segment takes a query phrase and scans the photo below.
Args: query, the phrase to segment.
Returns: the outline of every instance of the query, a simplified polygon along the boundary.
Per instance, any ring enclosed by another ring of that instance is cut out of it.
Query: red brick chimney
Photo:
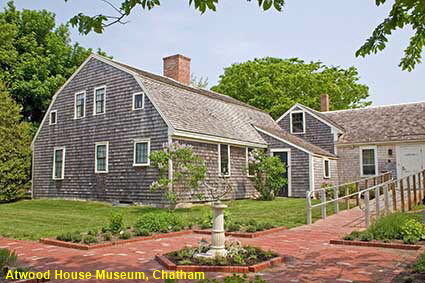
[[[169,56],[163,58],[163,72],[164,76],[171,78],[184,84],[189,86],[190,80],[190,63],[191,59],[179,54]]]
[[[327,94],[321,94],[320,98],[321,108],[321,112],[325,112],[329,111],[329,95]]]

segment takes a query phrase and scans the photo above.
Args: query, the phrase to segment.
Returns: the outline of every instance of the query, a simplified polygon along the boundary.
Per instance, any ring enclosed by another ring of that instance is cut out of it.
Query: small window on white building
[[[227,144],[220,144],[218,145],[219,161],[219,174],[222,176],[230,176],[230,146]]]
[[[81,118],[85,116],[85,112],[86,96],[85,92],[80,92],[75,94],[75,113],[74,117],[77,118]]]
[[[58,180],[60,180],[64,178],[65,164],[65,147],[55,147],[54,149],[53,162],[53,179]]]
[[[94,94],[94,113],[92,114],[96,115],[105,113],[106,99],[106,87],[104,86],[96,88],[95,87]]]
[[[377,161],[377,150],[376,146],[371,146],[373,147],[361,147],[360,150],[360,157],[361,175],[364,176],[372,176],[377,174],[377,166],[378,168]]]
[[[305,133],[305,115],[303,111],[292,111],[290,117],[290,125],[291,133],[297,134],[301,134]]]
[[[133,165],[136,166],[149,166],[150,164],[149,156],[150,154],[150,141],[148,140],[135,140],[134,143],[134,158]]]
[[[49,124],[51,125],[55,125],[57,122],[57,112],[58,111],[54,110],[50,112],[50,119]]]
[[[252,163],[249,162],[250,155],[254,148],[247,147],[246,150],[246,159],[247,175],[249,177],[254,177],[255,175],[255,173],[252,166]]]
[[[108,171],[108,166],[109,150],[109,146],[108,142],[100,142],[95,144],[95,173],[107,173]]]
[[[133,110],[143,109],[144,107],[144,93],[137,93],[133,94]]]
[[[326,179],[330,178],[330,161],[328,159],[324,159],[323,164],[324,164],[323,169],[324,167],[324,178],[328,178]]]

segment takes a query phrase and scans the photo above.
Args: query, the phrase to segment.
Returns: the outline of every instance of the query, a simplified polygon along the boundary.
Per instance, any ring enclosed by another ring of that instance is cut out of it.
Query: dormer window
[[[49,124],[51,125],[55,125],[57,122],[57,112],[58,111],[54,110],[50,112],[50,119]]]
[[[133,110],[137,110],[145,108],[144,107],[144,93],[136,93],[134,94],[133,95]]]
[[[290,116],[291,120],[290,118],[291,133],[296,134],[301,134],[305,133],[305,113],[302,111],[293,111]]]

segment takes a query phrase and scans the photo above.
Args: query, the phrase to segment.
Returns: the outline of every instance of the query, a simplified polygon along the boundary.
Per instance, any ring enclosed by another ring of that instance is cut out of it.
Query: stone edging
[[[225,236],[230,236],[244,238],[255,238],[270,234],[284,230],[287,230],[288,228],[284,226],[280,227],[278,227],[252,233],[240,232],[225,232]],[[209,235],[211,234],[211,230],[195,230],[192,232],[199,234],[205,234]]]
[[[181,231],[173,232],[161,234],[155,234],[151,236],[143,237],[138,237],[125,240],[120,240],[91,245],[61,241],[59,240],[47,238],[43,238],[39,240],[41,243],[51,245],[68,248],[83,250],[89,250],[96,249],[118,245],[135,242],[139,241],[143,241],[157,239],[168,238],[177,236],[186,235],[194,232],[191,230],[185,230]]]
[[[402,244],[389,243],[371,242],[358,241],[344,240],[330,240],[330,244],[343,245],[361,246],[366,247],[371,247],[390,248],[394,249],[413,250],[419,250],[422,246],[418,245]]]
[[[217,272],[236,273],[240,273],[257,272],[281,263],[283,262],[283,257],[279,256],[264,262],[249,266],[211,266],[189,265],[177,265],[170,260],[166,257],[162,255],[156,255],[155,259],[168,270],[182,271],[189,272]]]

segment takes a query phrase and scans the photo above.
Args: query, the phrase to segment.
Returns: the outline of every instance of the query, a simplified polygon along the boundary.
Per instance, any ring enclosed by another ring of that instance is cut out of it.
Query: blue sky
[[[109,28],[102,34],[79,35],[77,30],[72,29],[72,40],[80,42],[84,47],[101,48],[118,60],[155,73],[162,73],[162,57],[178,53],[192,58],[192,74],[209,78],[209,88],[216,83],[225,66],[259,57],[270,56],[283,58],[298,57],[307,61],[318,60],[326,64],[344,67],[357,66],[362,81],[370,87],[370,99],[377,105],[421,101],[425,101],[425,64],[419,65],[413,72],[401,71],[398,64],[411,34],[411,30],[399,31],[394,33],[386,50],[382,53],[364,58],[355,58],[354,53],[371,33],[374,27],[381,22],[387,14],[393,1],[381,7],[376,7],[373,0],[324,0],[320,1],[304,0],[288,0],[284,12],[280,13],[273,11],[264,12],[259,9],[255,0],[221,0],[217,12],[208,12],[202,15],[188,6],[188,0],[162,0],[162,6],[150,11],[135,10],[126,25],[116,25]],[[79,12],[90,14],[113,12],[100,0],[69,0],[68,4],[61,0],[15,0],[15,4],[18,8],[35,9],[46,9],[55,13],[58,22],[65,22],[73,15]],[[0,0],[2,7],[8,1]],[[119,4],[117,0],[110,1]]]

